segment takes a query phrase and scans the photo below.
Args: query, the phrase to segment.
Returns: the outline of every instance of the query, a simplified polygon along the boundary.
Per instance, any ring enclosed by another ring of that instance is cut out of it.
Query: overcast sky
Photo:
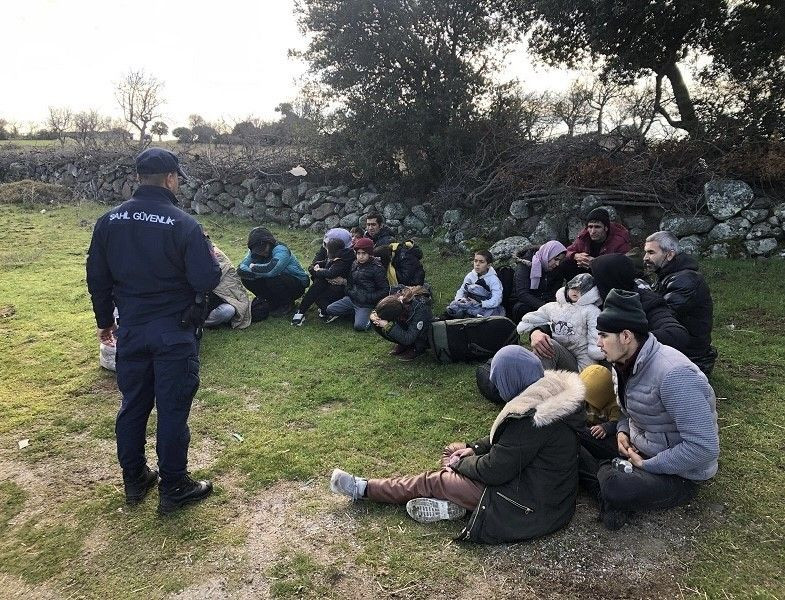
[[[3,58],[3,91],[0,95],[0,117],[22,124],[24,133],[28,122],[45,122],[49,106],[67,106],[75,110],[95,109],[104,114],[120,117],[114,97],[114,84],[130,69],[142,69],[164,81],[164,120],[172,127],[185,124],[188,114],[197,113],[209,120],[224,118],[231,123],[249,115],[275,119],[274,106],[295,96],[305,65],[287,58],[288,49],[305,44],[296,26],[292,0],[223,0],[219,1],[149,0],[22,0],[3,3],[0,51]],[[533,71],[524,51],[511,55],[504,78],[519,78],[540,89],[563,89],[570,79],[560,72]]]

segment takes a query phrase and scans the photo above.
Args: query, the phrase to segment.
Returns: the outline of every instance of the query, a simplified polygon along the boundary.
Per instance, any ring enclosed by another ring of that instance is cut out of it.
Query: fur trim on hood
[[[544,376],[506,404],[502,409],[493,424],[489,435],[492,443],[497,429],[508,416],[522,416],[531,410],[535,411],[532,417],[535,426],[541,428],[571,415],[583,407],[585,396],[585,385],[577,373],[560,370],[546,370]]]

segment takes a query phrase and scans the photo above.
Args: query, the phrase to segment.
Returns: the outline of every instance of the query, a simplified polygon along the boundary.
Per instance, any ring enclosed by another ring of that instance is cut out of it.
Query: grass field
[[[710,261],[702,264],[715,296],[715,342],[721,354],[712,382],[717,392],[721,435],[720,472],[690,507],[638,517],[618,533],[605,532],[595,521],[596,507],[582,495],[572,526],[540,541],[500,547],[475,547],[452,542],[460,522],[425,526],[410,521],[401,508],[349,503],[327,492],[328,475],[335,465],[372,477],[433,467],[443,444],[485,436],[497,411],[476,393],[472,365],[438,366],[426,358],[402,366],[386,354],[390,346],[373,333],[355,334],[348,325],[324,325],[311,315],[304,328],[292,328],[285,319],[270,319],[241,332],[209,331],[202,342],[202,384],[192,412],[191,470],[216,482],[216,492],[209,500],[166,520],[155,516],[156,493],[137,508],[126,508],[114,451],[114,416],[120,399],[111,373],[98,369],[94,324],[84,280],[84,257],[94,220],[105,208],[87,204],[45,211],[0,206],[0,598],[258,598],[262,597],[529,598],[594,597],[599,598],[785,598],[785,383],[785,263],[781,261]],[[441,309],[469,267],[469,257],[442,258],[426,243],[426,268]],[[248,223],[207,217],[202,221],[214,241],[235,261],[242,257]],[[305,262],[320,242],[306,232],[275,230]]]

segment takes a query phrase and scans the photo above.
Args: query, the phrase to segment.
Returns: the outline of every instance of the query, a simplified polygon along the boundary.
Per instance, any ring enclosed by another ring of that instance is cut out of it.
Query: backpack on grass
[[[438,362],[443,363],[466,361],[486,360],[491,357],[501,348],[506,345],[519,344],[519,336],[517,332],[515,323],[506,317],[499,316],[434,321],[428,331],[429,344]]]

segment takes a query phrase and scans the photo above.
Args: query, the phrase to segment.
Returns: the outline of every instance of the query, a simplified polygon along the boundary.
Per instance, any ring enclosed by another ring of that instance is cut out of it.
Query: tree
[[[776,133],[785,131],[785,12],[781,3],[748,0],[733,4],[723,30],[715,33],[717,41],[713,48],[713,61],[701,74],[705,92],[700,100],[699,112],[703,115],[715,137],[741,136],[753,139],[768,138]]]
[[[471,143],[466,134],[482,100],[494,90],[489,79],[498,51],[517,38],[517,29],[509,26],[515,19],[508,0],[360,0],[355,2],[315,0],[298,0],[299,24],[310,40],[307,49],[298,55],[310,62],[311,74],[340,105],[328,126],[333,130],[328,139],[328,149],[368,176],[398,175],[402,168],[423,181],[439,179],[447,153]]]
[[[172,131],[172,135],[176,138],[180,144],[192,143],[194,140],[194,134],[190,128],[182,127],[177,127]]]
[[[74,132],[77,142],[83,146],[92,145],[96,143],[96,133],[101,130],[104,125],[104,121],[96,110],[88,110],[77,113],[74,117]]]
[[[655,108],[673,127],[682,129],[692,136],[701,136],[704,128],[696,112],[694,103],[678,64],[693,51],[710,51],[717,38],[717,32],[722,30],[727,14],[727,0],[682,0],[647,2],[620,2],[616,0],[521,0],[519,4],[525,23],[531,34],[530,49],[550,64],[577,67],[592,59],[603,64],[604,73],[628,81],[650,73],[655,74]],[[661,102],[664,78],[669,81],[680,118],[674,119]]]
[[[73,114],[70,108],[64,107],[60,108],[49,106],[49,115],[47,123],[50,130],[60,142],[62,148],[64,146],[67,135],[73,124]]]
[[[598,77],[593,80],[588,88],[589,92],[587,102],[589,106],[594,112],[596,124],[596,134],[603,134],[605,130],[605,125],[606,111],[612,102],[621,96],[622,92],[622,86],[618,83],[611,79],[606,77]]]
[[[567,134],[570,138],[575,134],[576,128],[586,126],[592,121],[591,92],[588,88],[578,81],[574,81],[568,89],[563,93],[557,94],[553,100],[553,111],[556,117],[566,125],[567,129]]]
[[[161,116],[160,111],[165,99],[161,96],[162,83],[153,76],[147,76],[143,70],[136,71],[130,70],[116,86],[115,97],[123,112],[124,119],[139,132],[138,148],[141,149],[150,143],[147,133],[148,123]]]
[[[151,134],[159,136],[159,143],[163,136],[168,134],[169,130],[168,125],[162,121],[156,121],[152,126],[150,130]]]
[[[194,137],[194,141],[198,143],[210,144],[216,140],[218,136],[218,133],[216,129],[209,125],[205,124],[194,126],[191,130]]]

